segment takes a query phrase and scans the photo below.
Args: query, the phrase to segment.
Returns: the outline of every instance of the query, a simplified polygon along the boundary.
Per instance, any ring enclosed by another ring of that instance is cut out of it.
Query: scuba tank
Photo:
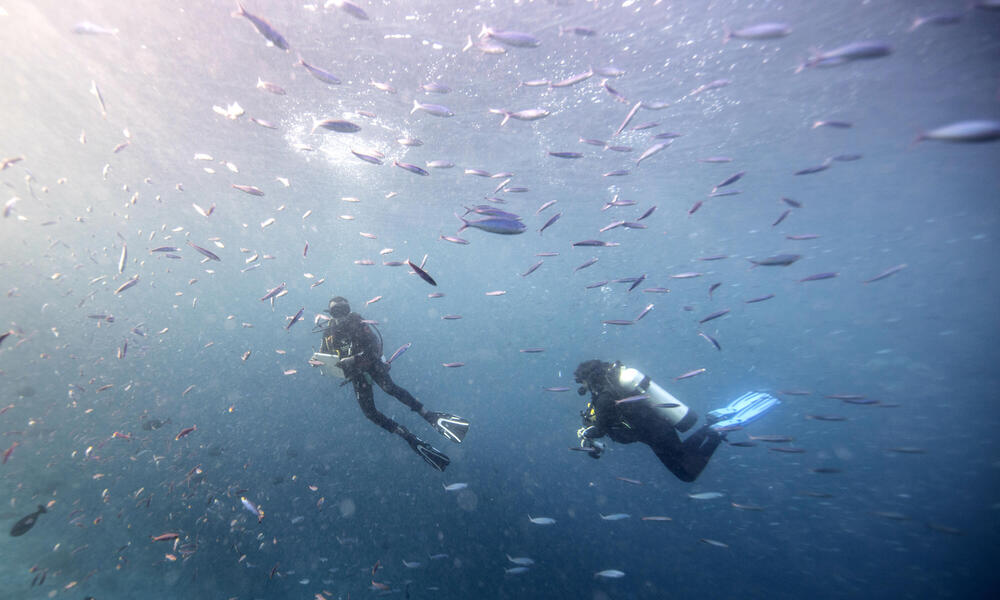
[[[637,369],[620,365],[618,372],[618,384],[627,392],[647,395],[648,399],[641,401],[660,417],[666,419],[677,431],[684,432],[691,428],[697,420],[697,414],[692,410]]]

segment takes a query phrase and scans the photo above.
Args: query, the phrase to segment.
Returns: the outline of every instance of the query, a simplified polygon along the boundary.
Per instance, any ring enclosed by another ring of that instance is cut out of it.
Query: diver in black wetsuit
[[[351,311],[348,301],[340,296],[331,299],[328,309],[331,318],[323,333],[322,353],[338,356],[340,360],[337,364],[343,371],[345,379],[353,384],[359,406],[366,417],[387,431],[399,435],[427,462],[439,471],[444,471],[450,462],[449,458],[376,409],[374,404],[372,382],[425,419],[442,435],[458,444],[463,440],[469,428],[469,421],[453,415],[428,411],[405,389],[394,383],[389,373],[389,366],[383,361],[381,340],[363,320],[360,315]]]
[[[574,373],[576,382],[581,384],[580,395],[590,392],[591,400],[581,414],[585,426],[578,431],[582,449],[595,459],[599,458],[605,446],[595,440],[606,435],[616,442],[626,444],[640,442],[647,444],[667,468],[682,481],[693,482],[700,474],[723,439],[723,435],[706,424],[682,442],[677,431],[685,432],[698,420],[695,413],[641,373],[618,362],[609,363],[591,359],[580,364]]]

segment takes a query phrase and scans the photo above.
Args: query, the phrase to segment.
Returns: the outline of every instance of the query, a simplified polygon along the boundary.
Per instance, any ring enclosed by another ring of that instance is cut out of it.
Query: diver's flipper
[[[470,425],[468,421],[461,417],[445,413],[428,412],[425,417],[437,431],[450,440],[458,443],[462,442],[469,429]]]
[[[738,429],[752,422],[765,414],[780,402],[777,398],[763,392],[748,392],[731,403],[726,407],[709,412],[707,416],[711,428],[717,431],[725,431]]]
[[[450,463],[450,459],[444,454],[425,442],[415,437],[410,442],[411,448],[421,456],[426,462],[439,471],[443,472]]]

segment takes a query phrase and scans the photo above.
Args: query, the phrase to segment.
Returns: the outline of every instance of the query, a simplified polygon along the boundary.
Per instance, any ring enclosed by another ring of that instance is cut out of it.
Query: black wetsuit
[[[619,365],[608,365],[608,374],[597,381],[590,381],[592,416],[589,408],[584,411],[584,424],[590,426],[586,434],[587,439],[595,439],[606,435],[616,442],[625,444],[640,442],[647,444],[666,467],[682,481],[693,482],[707,465],[712,455],[722,440],[722,436],[706,425],[682,441],[675,428],[645,402],[631,402],[617,405],[615,401],[634,395],[617,384]]]
[[[399,427],[397,423],[375,408],[372,382],[376,383],[381,389],[414,411],[420,413],[424,406],[406,390],[393,382],[389,374],[389,367],[381,359],[382,347],[379,339],[357,313],[352,312],[340,320],[331,320],[324,333],[321,353],[338,354],[342,360],[351,356],[349,363],[341,365],[344,370],[345,376],[353,385],[358,403],[364,415],[370,420],[391,433],[398,433]]]

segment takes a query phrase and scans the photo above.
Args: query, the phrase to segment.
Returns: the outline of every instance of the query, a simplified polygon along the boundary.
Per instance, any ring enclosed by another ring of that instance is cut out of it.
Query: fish
[[[819,273],[805,277],[797,281],[806,282],[823,280],[837,277],[838,273],[834,272],[826,272],[822,273]]]
[[[277,95],[286,95],[286,90],[278,85],[274,83],[262,80],[259,76],[256,85],[256,89],[261,89],[270,93]]]
[[[426,282],[433,286],[437,286],[436,282],[428,273],[408,259],[406,262],[409,267],[422,279]]]
[[[179,440],[184,437],[188,435],[194,431],[196,431],[196,426],[187,427],[182,429],[175,437],[175,441]]]
[[[326,6],[332,4],[344,12],[359,20],[369,20],[367,13],[359,6],[348,0],[328,0]]]
[[[562,213],[557,213],[549,218],[543,226],[538,230],[540,235],[546,229],[552,225],[562,217]]]
[[[730,176],[720,183],[714,186],[711,193],[714,193],[721,188],[732,184],[736,182],[742,178],[746,173],[746,171],[740,171]]]
[[[706,500],[719,498],[724,496],[724,494],[719,492],[703,492],[699,493],[689,493],[687,494],[689,498],[697,500]]]
[[[265,20],[246,11],[241,3],[237,2],[238,10],[231,14],[235,17],[243,17],[250,21],[259,33],[275,46],[283,50],[288,51],[290,47],[286,39]]]
[[[15,523],[10,530],[10,535],[13,537],[18,537],[27,533],[36,523],[38,518],[41,514],[48,513],[44,505],[38,505],[38,509],[35,512],[25,516]]]
[[[495,40],[507,46],[525,48],[532,48],[537,47],[541,44],[541,40],[531,34],[517,31],[503,31],[494,29],[487,26],[483,25],[478,37]]]
[[[311,133],[315,133],[318,128],[341,133],[354,133],[360,131],[361,127],[354,123],[345,120],[335,119],[323,119],[314,123]]]
[[[150,250],[150,253],[171,252],[178,252],[181,250],[177,247],[169,246],[161,246]]]
[[[658,153],[669,146],[672,142],[666,141],[655,144],[645,150],[635,162],[637,167],[640,163]]]
[[[794,441],[794,437],[783,435],[763,434],[765,435],[748,435],[749,439],[757,441],[776,443],[785,443]]]
[[[578,159],[583,157],[583,154],[579,152],[567,151],[549,151],[548,154],[549,156],[567,159]]]
[[[724,309],[712,313],[698,321],[700,325],[704,323],[721,317],[729,313],[731,309]]]
[[[427,162],[426,165],[428,168],[445,169],[452,168],[456,165],[452,162],[444,160],[433,160]]]
[[[592,239],[588,240],[584,240],[572,243],[572,246],[577,247],[611,247],[618,246],[620,243],[612,242],[608,242],[601,240],[597,240]]]
[[[465,365],[465,363],[463,362],[451,362],[447,363],[442,363],[442,366],[448,368],[459,368]]]
[[[644,516],[640,518],[642,521],[646,521],[665,522],[674,520],[670,517],[664,516]]]
[[[170,532],[155,536],[151,536],[151,541],[155,542],[166,541],[172,541],[178,539],[181,535],[178,533]]]
[[[556,88],[569,87],[585,81],[594,75],[593,69],[589,69],[588,71],[580,73],[559,81],[549,83],[549,88]]]
[[[341,84],[341,80],[331,73],[307,63],[300,55],[298,58],[298,64],[302,66],[315,78],[320,81],[328,84],[337,85]]]
[[[525,573],[529,571],[528,567],[522,566],[516,566],[518,567],[506,568],[504,569],[504,573],[508,575],[514,575],[521,574]]]
[[[590,267],[598,261],[598,258],[595,257],[588,260],[574,269],[574,272]],[[594,286],[596,287],[600,287],[607,283],[605,280],[600,286]]]
[[[705,340],[710,342],[718,351],[722,350],[721,346],[717,340],[711,336],[703,332],[698,332],[698,335],[705,339]]]
[[[264,296],[260,298],[260,301],[266,301],[276,296],[285,289],[286,284],[283,281],[282,283],[269,290]]]
[[[845,129],[853,127],[852,122],[833,120],[816,120],[811,126],[812,129],[816,129],[820,127],[828,127],[841,129]]]
[[[630,320],[624,320],[615,319],[611,320],[603,320],[602,324],[608,325],[621,326],[626,326],[634,324],[634,322]]]
[[[508,554],[506,554],[508,561],[514,564],[525,567],[535,564],[534,560],[528,557],[512,557]]]
[[[216,261],[222,261],[217,255],[210,251],[197,245],[196,245],[189,241],[187,241],[187,244],[203,255],[209,259]]]
[[[625,572],[615,569],[607,569],[595,573],[594,577],[597,578],[616,579],[621,578],[625,576]]]
[[[690,92],[688,96],[694,96],[709,90],[721,88],[729,85],[732,81],[728,79],[718,79],[702,85]]]
[[[256,505],[251,501],[245,497],[241,496],[240,500],[245,509],[252,513],[258,519],[258,523],[262,522],[264,516],[264,512]]]
[[[504,126],[511,118],[523,121],[535,121],[549,116],[551,113],[545,109],[527,109],[513,112],[502,109],[489,109],[490,113],[504,115],[500,125]]]
[[[797,241],[803,241],[808,240],[817,239],[822,236],[816,234],[793,234],[791,235],[785,235],[786,239]]]
[[[708,370],[705,368],[700,368],[685,373],[681,375],[674,377],[674,380],[677,381],[685,379],[690,378],[703,373]]]
[[[304,312],[304,307],[302,307],[291,319],[290,323],[286,327],[286,331],[289,330],[296,323],[300,320]]]
[[[402,346],[395,351],[386,362],[387,365],[389,365],[398,358],[410,348],[413,342],[408,342]]]
[[[539,260],[527,269],[527,271],[519,275],[522,277],[526,277],[531,274],[535,271],[542,265],[544,261]]]
[[[967,120],[953,123],[920,133],[914,141],[916,143],[925,140],[932,140],[956,143],[980,143],[1000,140],[1000,121],[994,120]]]
[[[139,279],[139,275],[136,275],[131,278],[125,282],[114,291],[116,295],[134,286],[138,283]]]
[[[768,294],[766,295],[746,300],[745,303],[757,303],[765,301],[773,298],[776,296],[773,294]]]
[[[7,463],[15,448],[19,446],[19,442],[15,441],[12,445],[5,450],[2,456],[2,460],[0,460],[0,464],[5,464]]]
[[[719,541],[707,538],[702,538],[699,540],[703,543],[714,546],[724,548],[729,548],[729,545]]]
[[[789,266],[802,258],[802,255],[794,254],[780,254],[760,259],[749,259],[754,266]]]
[[[527,228],[520,220],[498,217],[490,217],[474,221],[470,221],[461,216],[455,215],[461,220],[463,224],[458,231],[460,232],[469,227],[475,228],[492,233],[504,235],[514,235],[523,233]]]
[[[410,163],[401,162],[394,160],[393,165],[421,176],[429,176],[429,172],[418,166]]]
[[[458,491],[466,489],[469,485],[466,483],[454,483],[452,484],[442,484],[445,491]]]
[[[856,60],[880,58],[892,54],[893,48],[890,44],[880,41],[863,41],[850,43],[832,50],[815,54],[809,58],[796,69],[796,74],[807,68],[839,66]]]
[[[410,112],[411,115],[418,111],[418,110],[434,116],[447,118],[454,116],[455,113],[448,108],[442,105],[426,103],[422,103],[414,99],[413,102],[413,106]]]
[[[614,513],[608,515],[600,514],[600,519],[608,521],[616,521],[620,520],[629,519],[631,515],[624,513]]]
[[[805,449],[794,447],[771,447],[767,450],[783,453],[796,454],[801,453],[805,453]]]
[[[126,263],[127,257],[127,244],[123,242],[122,250],[120,255],[120,259],[118,265],[118,273],[122,274]]]
[[[265,196],[264,192],[255,186],[250,185],[236,184],[232,184],[231,187],[238,190],[251,195],[258,196]]]
[[[773,228],[782,222],[788,217],[792,210],[793,209],[786,209],[771,225]]]
[[[552,525],[556,523],[555,519],[548,517],[531,517],[529,513],[528,517],[530,522],[537,525]]]
[[[768,22],[745,27],[734,31],[726,29],[723,41],[724,44],[734,38],[748,40],[761,40],[781,38],[789,35],[792,31],[791,26],[785,23],[773,22]]]
[[[91,85],[90,92],[94,95],[98,102],[102,116],[106,118],[107,116],[106,106],[102,95],[96,81],[92,80]]]
[[[72,28],[73,33],[81,35],[116,35],[120,32],[118,28],[109,28],[98,25],[89,21],[82,21],[74,24]]]

